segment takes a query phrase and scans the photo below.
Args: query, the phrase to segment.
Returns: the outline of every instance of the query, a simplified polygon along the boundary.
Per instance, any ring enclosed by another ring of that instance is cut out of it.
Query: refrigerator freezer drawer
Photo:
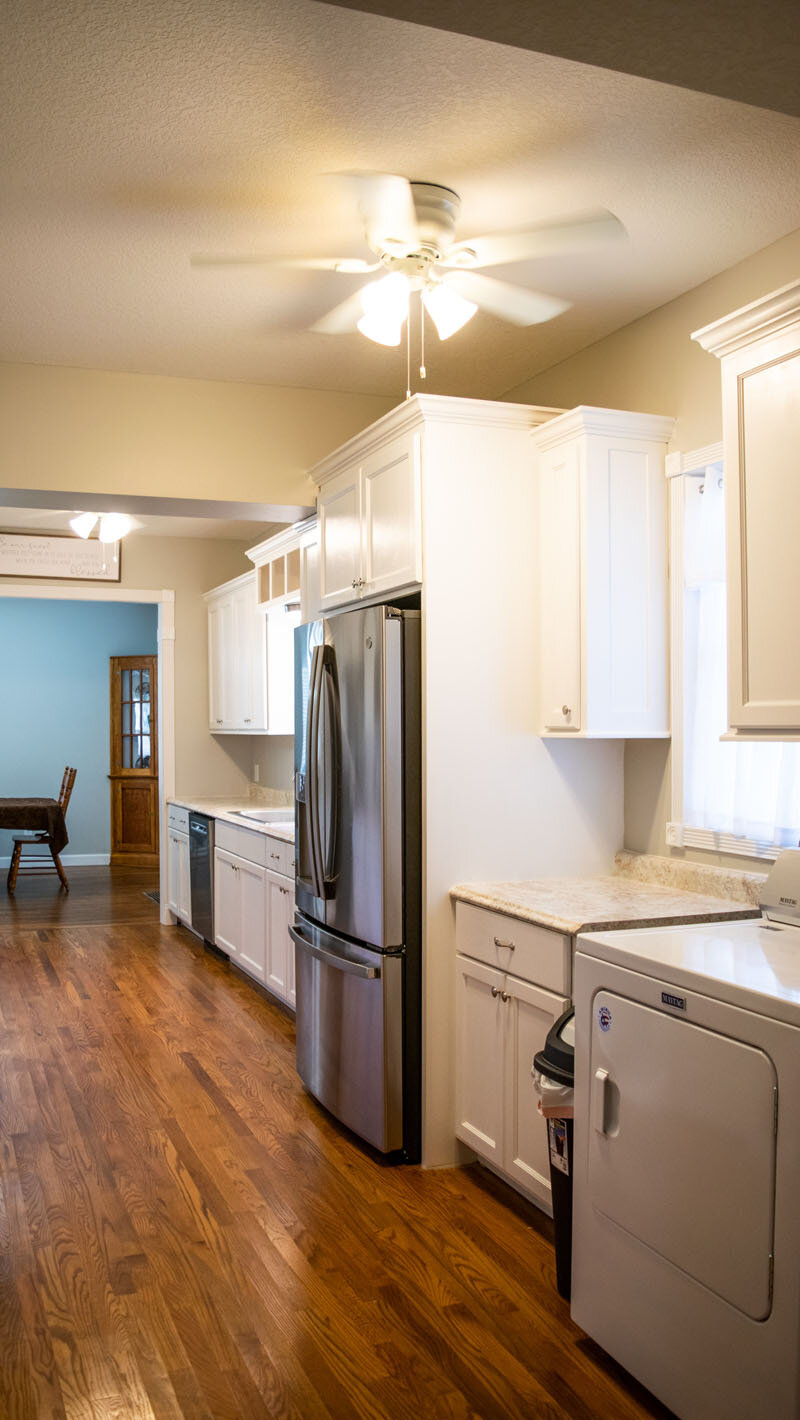
[[[296,946],[296,1020],[297,1070],[309,1091],[345,1125],[382,1152],[392,1152],[403,1147],[403,956],[382,954],[355,947],[303,921],[289,929]]]

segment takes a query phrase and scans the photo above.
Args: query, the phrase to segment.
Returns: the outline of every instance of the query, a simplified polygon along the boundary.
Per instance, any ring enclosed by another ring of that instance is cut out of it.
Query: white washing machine
[[[765,885],[761,919],[581,935],[575,959],[576,1069],[572,1316],[586,1332],[684,1420],[797,1420],[800,1415],[800,850],[782,852]]]

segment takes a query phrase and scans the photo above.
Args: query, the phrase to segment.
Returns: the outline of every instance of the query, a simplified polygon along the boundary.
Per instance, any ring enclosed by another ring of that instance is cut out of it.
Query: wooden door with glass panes
[[[159,846],[158,829],[158,738],[157,715],[157,655],[110,657],[110,710],[111,866],[157,867]]]

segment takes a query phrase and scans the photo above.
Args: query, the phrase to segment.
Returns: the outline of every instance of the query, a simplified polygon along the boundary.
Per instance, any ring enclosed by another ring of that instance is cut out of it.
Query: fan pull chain
[[[424,347],[425,323],[425,308],[422,299],[422,294],[420,293],[420,364],[419,374],[422,380],[426,379],[426,373]]]

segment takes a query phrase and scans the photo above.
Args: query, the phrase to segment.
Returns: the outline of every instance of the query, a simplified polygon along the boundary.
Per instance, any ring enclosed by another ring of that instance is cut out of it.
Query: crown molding
[[[417,394],[390,411],[337,449],[309,470],[309,476],[316,484],[323,484],[343,469],[357,461],[363,450],[371,452],[401,435],[429,424],[448,424],[522,430],[526,432],[561,414],[560,409],[494,401],[445,396]]]
[[[255,570],[251,570],[211,589],[203,594],[203,600],[207,602],[214,600],[222,594],[226,593],[236,588],[244,586],[248,584],[255,585]]]
[[[549,421],[546,425],[533,431],[533,440],[539,450],[549,449],[578,435],[591,434],[614,437],[621,437],[668,443],[676,422],[673,417],[589,406],[579,406],[574,409]]]
[[[694,332],[691,337],[705,350],[720,358],[766,336],[774,334],[800,319],[800,280],[796,280],[760,299]]]
[[[296,523],[246,550],[245,556],[256,566],[261,566],[273,560],[277,557],[300,546],[305,538],[317,529],[317,514],[313,516]]]

